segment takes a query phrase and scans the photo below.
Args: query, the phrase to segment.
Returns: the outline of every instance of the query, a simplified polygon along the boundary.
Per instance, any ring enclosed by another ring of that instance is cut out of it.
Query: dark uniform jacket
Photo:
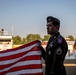
[[[56,33],[51,37],[50,38],[47,45],[46,50],[46,54],[42,53],[44,54],[43,57],[44,57],[46,66],[45,69],[45,75],[66,75],[66,73],[65,68],[63,64],[64,64],[64,60],[67,52],[68,51],[68,47],[66,42],[64,38],[61,36],[59,32]],[[45,58],[44,56],[45,54],[46,56]]]

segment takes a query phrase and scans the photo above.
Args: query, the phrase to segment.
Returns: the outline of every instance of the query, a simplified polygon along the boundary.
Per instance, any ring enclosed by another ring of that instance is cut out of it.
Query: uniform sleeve
[[[56,46],[54,52],[54,57],[52,66],[51,73],[52,74],[56,73],[56,69],[62,65],[65,58],[65,56],[67,52],[68,48],[67,50],[67,45],[65,41],[61,38],[58,38],[55,44]]]

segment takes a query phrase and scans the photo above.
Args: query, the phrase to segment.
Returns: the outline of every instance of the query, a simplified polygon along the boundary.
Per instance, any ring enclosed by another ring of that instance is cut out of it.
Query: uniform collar
[[[61,33],[59,32],[54,33],[51,37],[52,38],[57,38],[55,37]]]

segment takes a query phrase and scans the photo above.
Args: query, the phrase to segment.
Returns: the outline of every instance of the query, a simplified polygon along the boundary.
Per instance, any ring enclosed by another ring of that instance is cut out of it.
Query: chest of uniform
[[[59,38],[55,38],[51,40],[50,40],[46,48],[46,51],[47,55],[53,55],[54,53],[58,54],[62,53],[63,45],[62,41],[63,42],[62,38],[58,37]]]
[[[47,46],[47,49],[52,49],[56,47],[57,45],[57,38],[55,36],[54,38],[50,40]]]
[[[51,55],[52,54],[53,54],[57,45],[56,44],[56,40],[52,40],[54,41],[49,42],[47,47],[46,50],[47,54]]]

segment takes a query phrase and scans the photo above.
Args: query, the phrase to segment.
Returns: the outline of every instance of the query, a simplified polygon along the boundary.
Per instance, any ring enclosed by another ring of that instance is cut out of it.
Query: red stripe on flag
[[[8,67],[12,66],[13,65],[18,62],[22,61],[33,60],[35,60],[33,59],[39,60],[41,57],[38,55],[33,56],[35,55],[31,56],[28,56],[24,58],[23,58],[20,60],[16,62],[11,64],[1,65],[0,66],[0,70],[5,68]]]
[[[20,66],[12,68],[9,70],[1,73],[0,75],[5,75],[7,73],[17,71],[25,69],[34,69],[41,68],[43,66],[39,64],[34,64],[32,65]]]
[[[8,73],[10,71],[11,72],[20,70],[27,69],[36,69],[34,68],[38,69],[36,68],[41,68],[41,65],[39,64],[34,64],[32,65],[20,66],[12,68],[9,70],[8,69]]]
[[[2,57],[1,56],[0,61],[13,59],[16,58],[20,57],[28,53],[29,52],[38,50],[36,51],[40,51],[40,48],[38,47],[33,47],[32,49],[27,51],[16,54],[8,56]],[[10,57],[10,58],[9,59],[9,57]]]
[[[43,75],[40,73],[36,73],[34,74],[19,74],[22,75]]]

